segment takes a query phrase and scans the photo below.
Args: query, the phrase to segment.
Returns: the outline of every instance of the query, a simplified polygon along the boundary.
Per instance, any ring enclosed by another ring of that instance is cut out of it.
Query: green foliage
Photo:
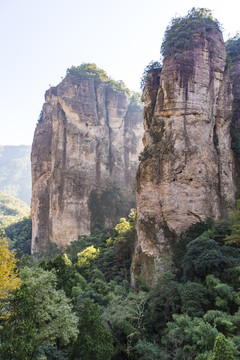
[[[151,318],[151,325],[157,332],[163,329],[168,321],[172,321],[172,315],[179,311],[180,304],[179,285],[174,274],[170,268],[166,270],[161,272],[158,277],[157,282],[155,286],[151,292],[151,297],[149,303],[149,311]]]
[[[99,254],[99,249],[95,249],[94,246],[89,246],[91,247],[88,247],[81,252],[77,254],[78,258],[78,262],[77,264],[80,269],[84,269],[85,271],[89,271],[90,268],[96,260]]]
[[[57,341],[67,344],[72,338],[76,338],[77,334],[77,317],[72,311],[72,307],[69,300],[62,290],[56,290],[56,277],[53,272],[49,272],[39,268],[34,270],[26,268],[20,272],[22,285],[10,302],[11,314],[6,323],[1,334],[1,343],[0,352],[5,359],[28,360],[32,359],[37,352],[40,345],[45,342],[46,344],[53,345]]]
[[[138,160],[141,161],[145,160],[148,156],[149,154],[148,148],[145,146],[144,148],[140,153],[138,157]]]
[[[210,10],[203,8],[197,8],[199,9],[192,8],[185,17],[180,17],[172,19],[171,23],[167,28],[165,32],[163,42],[161,48],[161,52],[164,57],[173,56],[177,54],[181,53],[187,50],[192,50],[195,45],[194,39],[195,40],[196,33],[200,33],[201,36],[206,37],[208,36],[208,33],[214,29],[219,29],[219,23],[214,19]]]
[[[203,279],[210,273],[218,275],[222,270],[224,266],[225,262],[225,258],[222,253],[220,245],[216,241],[211,239],[205,235],[203,235],[198,238],[190,242],[187,246],[186,253],[183,260],[182,264],[183,270],[183,277],[185,281],[189,280],[193,280],[198,278]]]
[[[179,292],[181,300],[181,311],[184,315],[185,312],[187,315],[195,317],[194,316],[200,317],[204,315],[204,314],[211,304],[210,301],[210,294],[208,290],[203,284],[195,282],[189,282],[180,285],[178,289],[179,289]]]
[[[159,348],[159,346],[156,342],[152,343],[145,340],[139,340],[135,348],[137,352],[139,355],[139,359],[142,360],[156,360],[163,359],[162,355],[161,357],[161,352]]]
[[[238,32],[235,36],[227,40],[225,44],[226,46],[226,48],[227,54],[230,59],[228,59],[229,63],[231,63],[232,61],[236,61],[240,56],[240,35]],[[231,62],[230,61],[231,58]]]
[[[72,67],[67,69],[67,74],[71,74],[72,75],[81,81],[85,79],[92,79],[97,83],[103,82],[106,84],[107,88],[117,92],[123,93],[130,94],[130,91],[123,82],[124,81],[115,81],[109,77],[105,71],[97,67],[96,64],[92,63],[83,63],[82,65],[78,66],[77,67],[73,66]]]
[[[79,240],[72,243],[66,250],[66,252],[69,256],[74,264],[76,264],[78,260],[76,254],[83,252],[83,256],[87,248],[95,247],[94,248],[99,250],[98,255],[91,264],[92,268],[96,267],[103,272],[107,280],[112,280],[114,279],[118,282],[126,279],[130,280],[130,269],[132,256],[134,249],[135,238],[136,234],[135,225],[135,213],[133,209],[129,215],[128,219],[122,218],[121,222],[113,229],[109,233],[108,229],[100,230],[95,231],[94,235],[79,237]],[[85,276],[90,271],[86,271]],[[84,270],[83,266],[81,270]],[[119,232],[116,230],[119,229]]]
[[[79,275],[73,267],[71,262],[66,255],[67,254],[62,255],[58,254],[55,258],[52,259],[47,262],[44,260],[40,262],[39,267],[43,268],[45,270],[52,271],[50,270],[55,270],[56,276],[57,277],[56,288],[58,290],[64,290],[65,294],[70,297],[71,297],[72,293],[72,290],[73,286],[76,286],[79,280]]]
[[[156,75],[160,72],[162,68],[162,64],[158,61],[154,61],[152,60],[146,67],[144,70],[141,78],[140,87],[142,90],[145,87],[146,83],[147,80],[150,72],[155,74]]]
[[[32,220],[30,216],[26,217],[19,221],[11,224],[4,228],[5,235],[10,243],[11,247],[15,249],[17,253],[17,257],[19,258],[23,255],[30,255],[31,251],[31,247],[32,227]]]
[[[219,279],[216,278],[212,275],[208,275],[206,279],[206,283],[210,293],[214,298],[215,300],[215,308],[223,311],[230,312],[234,312],[237,310],[239,303],[239,294],[235,292],[233,288],[230,285],[222,283]]]
[[[171,349],[172,354],[174,354],[173,359],[192,359],[190,358],[199,359],[207,359],[207,356],[210,354],[214,344],[215,339],[218,334],[217,330],[209,324],[205,322],[200,318],[196,318],[192,319],[187,315],[179,315],[173,314],[173,321],[168,323],[166,329],[165,334],[162,339],[162,343],[166,346]]]
[[[179,277],[182,275],[181,270],[181,265],[186,252],[187,245],[193,240],[200,236],[201,234],[209,229],[213,229],[213,221],[210,219],[205,220],[207,221],[197,223],[192,225],[181,237],[179,241],[174,245],[173,252],[173,258],[174,264],[176,268],[178,271]]]
[[[135,211],[131,211],[127,219],[122,217],[114,229],[98,229],[90,236],[82,236],[68,247],[65,254],[54,254],[50,248],[38,268],[21,270],[22,286],[16,293],[10,303],[11,316],[6,320],[1,335],[0,354],[5,359],[47,359],[52,360],[89,359],[136,360],[140,359],[167,360],[180,360],[184,359],[209,360],[213,353],[215,339],[220,333],[224,335],[234,356],[240,358],[240,251],[237,243],[225,244],[226,238],[232,234],[234,222],[209,220],[194,225],[187,231],[175,248],[174,261],[169,257],[163,256],[156,261],[157,277],[155,285],[150,289],[141,276],[136,279],[137,292],[130,287],[130,268],[136,235],[135,224]],[[79,336],[75,343],[72,339],[77,335],[76,316],[72,312],[78,313],[79,325]],[[64,339],[64,330],[70,333],[68,340]],[[63,310],[63,295],[67,301]],[[68,315],[64,316],[66,308],[70,309]],[[16,232],[17,239],[21,234],[20,230]],[[108,324],[108,330],[102,323]],[[61,312],[61,319],[56,319]],[[41,345],[37,340],[42,339]]]
[[[79,323],[79,332],[78,337],[76,341],[73,346],[73,352],[72,350],[71,360],[76,360],[80,359],[85,360],[91,360],[95,359],[102,360],[110,360],[112,357],[114,351],[113,346],[113,340],[112,336],[107,329],[102,323],[98,307],[98,305],[93,303],[89,298],[85,303],[83,310],[80,316]]]
[[[125,351],[129,354],[132,352],[134,347],[141,338],[142,340],[145,333],[145,311],[149,297],[148,293],[142,292],[137,293],[133,291],[130,291],[127,296],[117,295],[113,295],[112,299],[104,313],[104,319],[108,324],[112,331],[115,337],[119,338],[124,345],[125,343]]]
[[[231,226],[231,234],[226,237],[225,240],[226,244],[233,244],[240,245],[240,200],[238,200],[237,203],[237,209],[233,212],[232,212],[230,216]]]
[[[219,334],[216,338],[214,345],[213,356],[210,358],[213,360],[235,360],[235,358],[228,344],[227,340],[223,334]]]
[[[7,226],[14,222],[18,221],[22,218],[26,216],[29,216],[30,212],[30,209],[27,204],[20,200],[13,197],[2,192],[0,192],[0,228],[6,227]]]

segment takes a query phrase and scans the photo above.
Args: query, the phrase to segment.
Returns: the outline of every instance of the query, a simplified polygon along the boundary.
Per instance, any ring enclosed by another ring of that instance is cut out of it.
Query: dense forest
[[[157,271],[154,285],[149,287],[142,276],[136,276],[132,288],[131,266],[136,238],[135,221],[135,209],[130,210],[128,218],[122,218],[114,228],[104,228],[99,225],[90,236],[81,236],[63,250],[49,242],[43,252],[30,256],[31,218],[25,217],[19,221],[3,225],[0,243],[0,358],[6,360],[185,360],[229,360],[240,359],[240,202],[238,199],[236,209],[226,219],[216,220],[209,218],[202,222],[195,223],[181,236],[180,240],[172,245],[171,255],[162,255],[156,262]],[[204,32],[213,22],[208,13],[199,13],[196,23],[203,16]],[[169,27],[165,36],[164,49],[165,55],[170,56],[168,43],[173,41]],[[237,36],[228,43],[229,57],[240,41]],[[173,24],[177,28],[182,24],[178,18]],[[79,68],[71,68],[68,72],[77,73]],[[188,24],[188,17],[183,19]]]
[[[214,221],[210,219],[192,226],[174,246],[173,256],[160,259],[162,264],[158,272],[155,285],[150,289],[141,277],[136,278],[136,290],[130,286],[130,268],[136,234],[134,225],[135,213],[132,209],[128,219],[122,218],[116,228],[98,230],[90,236],[79,237],[78,241],[72,243],[63,254],[51,243],[43,254],[38,254],[37,262],[22,245],[23,240],[15,242],[16,258],[2,238],[0,258],[3,269],[0,274],[1,318],[1,342],[0,351],[2,359],[116,359],[236,359],[240,357],[240,329],[239,325],[240,309],[240,255],[239,251],[240,225],[240,206],[231,216],[229,220]],[[12,239],[23,224],[15,223],[8,232],[8,237]],[[25,223],[25,236],[28,243],[28,231]],[[15,262],[19,270],[14,270]],[[28,230],[32,229],[29,222]]]

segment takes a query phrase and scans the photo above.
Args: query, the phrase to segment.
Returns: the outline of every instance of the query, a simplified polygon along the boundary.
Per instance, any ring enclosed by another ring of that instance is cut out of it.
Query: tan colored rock
[[[169,56],[164,60],[162,71],[153,71],[149,73],[143,95],[143,99],[145,103],[144,116],[144,143],[145,147],[137,175],[137,243],[132,268],[132,275],[142,274],[150,284],[154,281],[155,271],[159,256],[166,252],[171,252],[171,244],[179,239],[180,235],[194,223],[205,220],[208,216],[217,219],[224,217],[234,206],[235,185],[233,179],[234,168],[230,134],[229,130],[232,114],[232,95],[229,74],[225,71],[226,59],[226,52],[221,33],[215,29],[210,32],[206,39],[195,33],[195,45],[193,50],[186,51],[173,57]]]
[[[78,235],[89,235],[92,229],[99,222],[107,226],[114,226],[121,216],[126,216],[131,207],[135,205],[134,183],[136,171],[138,164],[138,154],[142,149],[143,121],[141,108],[132,102],[130,95],[114,91],[105,82],[97,82],[92,79],[79,80],[69,73],[57,87],[48,89],[45,96],[46,101],[43,108],[40,120],[36,128],[32,148],[32,216],[33,222],[32,245],[32,252],[36,253],[43,249],[48,241],[52,241],[62,248],[71,242],[78,239]]]

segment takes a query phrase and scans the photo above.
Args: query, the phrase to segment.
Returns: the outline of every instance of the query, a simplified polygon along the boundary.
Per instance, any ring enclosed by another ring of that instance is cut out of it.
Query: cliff
[[[223,218],[234,207],[236,187],[234,179],[234,160],[231,144],[230,127],[232,116],[232,85],[230,80],[229,71],[226,67],[226,51],[221,32],[215,21],[196,15],[177,21],[167,31],[163,47],[164,59],[162,68],[154,68],[148,72],[142,98],[145,104],[144,113],[144,149],[137,175],[137,215],[136,220],[137,240],[132,267],[132,276],[142,274],[150,285],[154,280],[157,266],[161,266],[160,257],[165,253],[171,253],[172,246],[191,225],[210,217],[217,219]],[[200,27],[195,27],[196,20],[200,22]],[[188,32],[184,39],[184,32],[186,27]],[[180,45],[176,44],[178,38]]]
[[[135,198],[134,185],[139,153],[142,148],[143,122],[141,107],[138,103],[136,95],[131,97],[121,83],[113,83],[101,69],[100,76],[94,66],[90,64],[90,73],[86,73],[87,64],[80,67],[70,69],[67,75],[57,87],[51,88],[46,92],[45,101],[34,136],[31,159],[32,163],[32,217],[33,223],[32,246],[32,252],[36,253],[45,247],[47,241],[51,241],[62,247],[77,239],[79,235],[87,235],[98,226],[114,226],[121,216],[126,216],[130,208],[135,206]]]

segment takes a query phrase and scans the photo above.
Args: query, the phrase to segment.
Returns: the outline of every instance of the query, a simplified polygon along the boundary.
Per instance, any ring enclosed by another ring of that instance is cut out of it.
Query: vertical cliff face
[[[32,148],[32,216],[33,220],[32,253],[38,252],[46,245],[47,241],[51,241],[62,247],[77,239],[79,235],[87,235],[99,224],[109,226],[115,225],[120,216],[125,216],[135,202],[134,185],[135,176],[138,163],[138,155],[142,148],[143,122],[141,109],[133,97],[125,93],[114,90],[108,83],[91,78],[80,78],[70,72],[66,77],[57,87],[49,89],[46,93],[45,102],[35,133]]]
[[[149,71],[143,93],[143,99],[145,103],[144,116],[144,125],[145,129],[144,142],[145,146],[137,175],[137,241],[132,268],[133,275],[142,274],[149,283],[153,282],[157,259],[165,252],[171,252],[171,244],[179,239],[180,235],[194,223],[205,220],[208,216],[217,219],[224,217],[234,205],[235,187],[233,177],[234,165],[231,147],[230,126],[232,114],[232,95],[229,74],[225,71],[226,63],[226,52],[221,33],[215,26],[204,34],[195,30],[192,48],[165,58],[162,69]]]
[[[235,176],[234,178],[237,185],[238,191],[237,196],[239,199],[240,193],[239,191],[240,187],[240,38],[239,36],[232,39],[228,40],[226,44],[228,56],[228,61],[230,66],[230,71],[232,82],[233,104],[233,113],[231,127],[232,145],[232,149],[234,154],[235,168]]]

